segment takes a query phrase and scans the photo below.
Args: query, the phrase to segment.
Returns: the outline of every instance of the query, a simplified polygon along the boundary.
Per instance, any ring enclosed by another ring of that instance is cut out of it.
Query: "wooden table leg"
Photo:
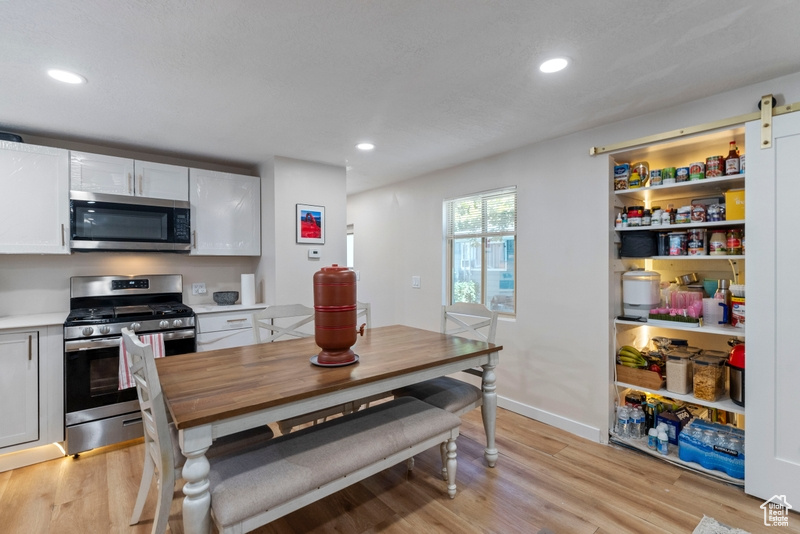
[[[496,416],[497,403],[496,384],[496,376],[494,371],[497,361],[496,352],[490,356],[490,363],[483,365],[482,392],[483,390],[483,404],[481,409],[482,417],[487,443],[484,455],[489,467],[495,467],[498,456],[498,452],[495,442]]]
[[[211,429],[207,426],[207,437],[208,445],[202,446],[206,440],[204,436],[200,436],[187,445],[183,431],[181,434],[181,449],[186,459],[182,471],[182,475],[185,481],[183,488],[184,497],[182,510],[184,534],[209,534],[211,530],[210,507],[211,502],[209,477],[210,465],[205,455],[211,443]]]

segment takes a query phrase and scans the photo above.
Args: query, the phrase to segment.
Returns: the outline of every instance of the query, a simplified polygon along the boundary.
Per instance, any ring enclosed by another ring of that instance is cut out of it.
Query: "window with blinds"
[[[450,303],[463,302],[482,303],[490,309],[507,314],[515,314],[516,188],[506,188],[444,201],[445,221],[445,236],[447,247],[448,290]]]

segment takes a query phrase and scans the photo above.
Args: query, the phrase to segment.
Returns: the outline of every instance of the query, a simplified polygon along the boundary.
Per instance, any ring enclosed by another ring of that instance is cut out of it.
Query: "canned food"
[[[658,186],[662,185],[662,173],[661,169],[658,169],[650,171],[650,186]]]
[[[693,181],[696,180],[701,180],[705,178],[705,164],[702,162],[694,162],[689,167],[689,179]]]
[[[691,222],[706,222],[706,212],[705,208],[702,204],[692,205]]]
[[[687,232],[673,232],[669,233],[669,256],[678,256],[687,255]]]
[[[706,159],[706,165],[705,174],[706,178],[720,177],[724,175],[724,160],[722,156],[711,156]]]
[[[662,168],[662,184],[674,184],[676,177],[676,168],[674,167]]]
[[[706,233],[706,229],[693,229],[688,231],[687,240],[688,255],[693,256],[707,255],[705,241]]]
[[[684,182],[689,180],[689,167],[681,167],[676,169],[676,183]]]

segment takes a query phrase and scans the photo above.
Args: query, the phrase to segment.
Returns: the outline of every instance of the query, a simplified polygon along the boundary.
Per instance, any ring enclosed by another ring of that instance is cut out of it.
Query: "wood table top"
[[[501,350],[503,346],[400,325],[368,329],[352,348],[361,359],[355,364],[339,367],[321,367],[312,364],[309,359],[320,351],[313,337],[179,355],[157,359],[156,363],[164,397],[177,428],[184,429],[332,392]]]

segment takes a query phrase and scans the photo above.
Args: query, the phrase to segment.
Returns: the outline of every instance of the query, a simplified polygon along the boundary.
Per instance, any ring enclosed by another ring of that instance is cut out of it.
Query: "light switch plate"
[[[308,252],[308,258],[313,259],[318,259],[322,256],[319,249],[309,249]]]
[[[421,277],[419,276],[412,276],[412,288],[416,288],[417,289],[421,288]]]
[[[202,282],[198,283],[192,283],[192,294],[195,295],[203,295],[207,294],[206,284]]]

